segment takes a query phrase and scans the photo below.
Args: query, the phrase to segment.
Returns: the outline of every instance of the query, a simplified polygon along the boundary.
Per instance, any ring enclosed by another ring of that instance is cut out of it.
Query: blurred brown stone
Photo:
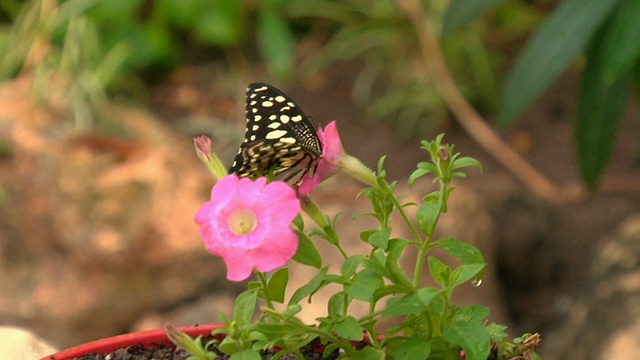
[[[53,116],[31,104],[28,80],[21,79],[0,86],[0,117],[8,129],[11,151],[10,158],[3,159],[2,184],[10,196],[2,208],[2,237],[0,241],[1,268],[0,285],[0,318],[3,322],[28,325],[46,338],[63,347],[101,337],[128,331],[129,325],[148,310],[169,308],[216,286],[224,278],[225,270],[221,263],[204,250],[193,221],[193,215],[208,196],[213,180],[194,155],[190,138],[174,135],[148,114],[140,110],[111,108],[109,115],[116,119],[123,132],[121,137],[76,136],[62,130],[65,121],[54,121]]]
[[[591,264],[585,290],[571,303],[569,315],[563,325],[546,336],[548,343],[544,348],[551,358],[582,358],[628,360],[637,359],[640,352],[640,269],[640,214],[635,214],[623,220],[614,234],[607,236],[598,248],[598,254]]]

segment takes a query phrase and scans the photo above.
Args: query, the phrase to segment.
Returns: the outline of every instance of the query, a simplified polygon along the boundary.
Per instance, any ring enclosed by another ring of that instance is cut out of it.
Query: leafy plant
[[[447,211],[447,202],[453,190],[452,180],[466,176],[462,169],[481,166],[477,161],[454,152],[454,147],[443,143],[441,134],[433,142],[424,141],[421,146],[429,155],[430,161],[420,162],[408,181],[410,185],[424,176],[431,176],[438,189],[425,195],[419,204],[405,202],[395,191],[396,183],[387,181],[382,158],[375,174],[344,152],[338,138],[326,140],[323,154],[336,154],[320,160],[369,185],[359,193],[370,201],[371,211],[361,215],[373,218],[378,226],[362,230],[358,237],[369,246],[369,253],[349,254],[342,246],[343,239],[335,227],[337,219],[324,215],[310,198],[301,195],[301,207],[315,223],[316,228],[307,230],[300,215],[293,221],[299,242],[293,259],[314,269],[315,275],[287,299],[285,293],[290,275],[286,265],[270,274],[255,270],[258,281],[250,282],[247,290],[237,297],[231,318],[222,315],[224,327],[213,332],[225,335],[217,349],[235,359],[260,359],[262,350],[273,349],[275,359],[291,353],[301,360],[300,348],[318,339],[325,345],[324,356],[340,349],[341,359],[467,359],[471,360],[498,359],[532,359],[539,336],[526,335],[516,343],[508,343],[504,326],[486,323],[490,310],[481,306],[458,306],[452,303],[452,295],[459,286],[468,282],[480,286],[486,264],[480,251],[472,245],[451,237],[435,238],[439,218]],[[294,192],[279,190],[285,183],[278,181],[265,184],[265,178],[251,180],[217,172],[216,177],[222,177],[212,190],[212,198],[196,215],[202,237],[211,252],[222,256],[228,269],[228,278],[238,280],[236,275],[252,262],[265,267],[264,259],[275,259],[270,252],[282,253],[288,242],[288,233],[281,233],[276,224],[285,220],[289,213],[284,204],[289,203]],[[331,284],[339,288],[328,300],[326,316],[317,318],[317,324],[305,324],[297,315],[318,291]],[[193,340],[169,330],[175,344],[187,349],[194,349],[191,353],[197,359],[214,359],[217,355],[194,345]],[[336,249],[342,260],[325,263],[314,244],[314,240],[324,241]],[[198,154],[211,169],[224,169],[210,164],[217,161],[201,137],[196,142]],[[399,237],[391,230],[391,216],[400,217],[410,237]],[[368,312],[360,317],[349,311],[355,302],[367,303]],[[410,252],[417,254],[410,270],[402,269],[400,259]],[[380,319],[398,319],[397,326],[380,330]],[[446,262],[434,254],[435,249],[444,250],[455,262]],[[415,219],[409,218],[406,208],[417,206]],[[423,286],[425,273],[430,274],[433,285]],[[367,346],[357,349],[351,343],[365,341]],[[273,217],[264,209],[277,209],[279,216]],[[323,133],[330,138],[338,135],[329,131],[331,124]],[[242,265],[232,260],[239,257],[247,260]],[[268,232],[277,232],[279,237],[272,239]],[[284,304],[284,310],[278,310],[274,304]],[[255,259],[257,245],[260,255]],[[257,307],[259,319],[254,320]],[[247,194],[256,194],[249,199]]]

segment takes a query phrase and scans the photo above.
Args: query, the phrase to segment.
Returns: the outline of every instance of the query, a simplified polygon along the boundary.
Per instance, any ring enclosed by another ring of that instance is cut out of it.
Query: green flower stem
[[[419,250],[414,269],[414,276],[412,286],[414,290],[418,288],[419,284],[420,275],[424,261],[425,254],[431,239],[432,235],[429,235],[425,240],[421,237],[413,223],[410,220],[404,209],[388,184],[385,181],[382,190],[389,195],[395,207],[406,225],[410,231],[417,244],[419,244]],[[431,234],[433,234],[432,230]]]
[[[334,333],[327,331],[316,326],[306,325],[296,318],[295,317],[291,318],[284,317],[283,314],[271,309],[265,309],[265,311],[279,321],[291,326],[297,330],[292,331],[292,333],[309,334],[314,334],[319,336],[323,339],[325,339],[332,343],[337,345],[344,350],[347,355],[347,358],[354,358],[356,351],[351,344],[349,340],[346,340],[336,336]]]
[[[268,283],[265,272],[255,271],[260,281],[262,288],[263,298],[265,302],[266,307],[269,309],[274,310],[274,307],[272,302],[269,296],[268,285]]]
[[[307,196],[301,196],[300,201],[302,210],[309,216],[320,229],[325,229],[331,225],[323,214],[319,208],[316,203]],[[328,241],[331,245],[335,246],[341,255],[344,259],[348,258],[348,254],[346,252],[342,247],[339,242]]]
[[[225,167],[220,159],[215,153],[211,153],[211,157],[210,161],[206,162],[206,165],[209,170],[216,178],[218,180],[228,175],[227,171]]]
[[[317,225],[321,228],[323,228],[329,225],[328,221],[319,208],[316,203],[312,201],[309,197],[305,195],[300,197],[301,208],[314,222]]]
[[[439,196],[440,209],[436,218],[428,232],[428,234],[424,242],[421,242],[416,259],[416,263],[414,269],[413,285],[417,288],[419,285],[420,278],[422,273],[422,269],[424,265],[426,258],[426,251],[430,248],[433,241],[433,236],[438,223],[440,217],[443,211],[446,206],[446,194],[448,191],[448,184],[441,180],[439,180],[440,187]]]
[[[346,252],[339,243],[335,243],[337,244],[333,244],[339,252],[343,258],[343,259],[347,259],[348,258],[348,254]]]
[[[365,184],[373,187],[377,187],[376,177],[373,171],[363,164],[360,160],[345,153],[344,153],[338,164],[338,168],[343,172],[353,178]]]
[[[374,319],[382,314],[383,311],[381,310],[377,310],[379,311],[372,312],[362,317],[358,320],[361,323],[365,323],[369,321]]]
[[[412,234],[413,238],[419,243],[424,242],[414,225],[410,220],[404,209],[400,203],[387,184],[385,184],[387,188],[386,190],[391,196],[392,201],[398,212]]]
[[[196,153],[198,157],[205,165],[208,169],[214,176],[218,180],[224,177],[228,174],[226,169],[222,162],[215,152],[212,149],[212,143],[211,139],[205,136],[201,136],[194,138],[194,142]]]

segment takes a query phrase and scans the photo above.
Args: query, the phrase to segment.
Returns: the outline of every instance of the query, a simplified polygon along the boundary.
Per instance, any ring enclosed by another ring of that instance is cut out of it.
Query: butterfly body
[[[267,176],[274,180],[285,181],[295,188],[299,186],[306,174],[313,175],[322,154],[322,145],[315,128],[310,120],[293,100],[276,88],[262,83],[253,83],[247,88],[246,99],[246,124],[245,137],[229,171],[241,177],[248,177],[252,178]]]

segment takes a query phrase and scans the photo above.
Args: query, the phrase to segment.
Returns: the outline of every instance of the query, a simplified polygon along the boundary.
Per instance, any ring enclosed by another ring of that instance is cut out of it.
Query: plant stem
[[[446,194],[448,190],[448,184],[439,179],[440,188],[439,193],[439,197],[438,201],[440,205],[440,209],[438,210],[438,214],[429,230],[425,241],[420,244],[418,253],[416,259],[416,263],[414,269],[413,285],[416,289],[419,285],[420,278],[422,271],[426,258],[426,254],[427,250],[431,247],[435,230],[440,217],[446,204]]]
[[[307,196],[301,196],[300,199],[302,210],[311,218],[318,227],[324,231],[326,236],[326,228],[329,227],[333,228],[319,208],[316,203]],[[348,259],[348,255],[346,252],[341,246],[339,242],[327,241],[336,248],[344,259]]]
[[[263,299],[264,299],[266,307],[271,310],[275,310],[272,302],[269,296],[268,289],[268,281],[267,281],[265,273],[258,271],[256,271],[257,274],[259,279],[262,286]]]
[[[403,207],[400,203],[388,184],[385,181],[384,188],[380,189],[382,190],[391,197],[391,200],[398,211],[405,224],[406,224],[417,243],[421,243],[423,239],[422,239],[417,230],[405,212]]]

